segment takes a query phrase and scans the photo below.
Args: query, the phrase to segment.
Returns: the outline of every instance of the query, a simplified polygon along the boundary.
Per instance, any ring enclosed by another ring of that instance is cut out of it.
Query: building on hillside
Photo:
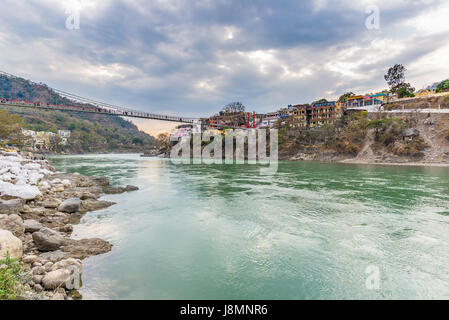
[[[35,147],[39,150],[45,151],[50,150],[52,146],[56,145],[56,134],[52,132],[44,132],[40,131],[42,132],[37,132],[37,136],[35,142]]]
[[[68,137],[69,139],[71,135],[71,131],[69,130],[58,130],[58,134],[61,138],[62,139],[61,143],[62,145],[66,145],[68,141]]]
[[[280,118],[286,118],[290,116],[291,110],[288,108],[283,108],[279,109],[278,113]]]
[[[348,109],[353,108],[357,108],[369,106],[382,105],[383,101],[373,96],[363,96],[358,96],[350,97],[347,99],[347,103],[346,108]]]
[[[264,116],[266,117],[264,118],[275,119],[273,118],[278,119],[280,118],[280,114],[279,111],[277,111],[275,112],[268,113]]]
[[[255,113],[245,112],[228,113],[226,112],[220,111],[220,113],[210,117],[201,123],[213,127],[221,126],[219,127],[236,127],[251,128],[255,128],[260,121],[261,121],[262,117],[261,115],[256,115]]]
[[[306,108],[307,126],[311,128],[328,124],[334,121],[336,117],[336,101],[331,102],[313,103],[312,105]]]
[[[384,92],[380,92],[369,96],[380,101],[383,103],[388,103],[390,99],[390,94],[386,91],[382,91]]]
[[[194,126],[190,124],[186,124],[184,125],[180,125],[173,129],[170,135],[170,141],[173,142],[177,142],[183,137],[192,134],[193,128]]]
[[[22,133],[27,139],[27,145],[34,151],[48,151],[52,150],[55,145],[57,144],[56,137],[61,135],[50,132],[46,132],[42,131],[38,132],[32,130],[28,130],[22,129]]]
[[[273,127],[277,121],[278,122],[281,118],[281,115],[279,111],[274,112],[268,113],[264,115],[263,116],[259,125],[257,126],[260,127]]]
[[[293,106],[294,109],[292,113],[292,126],[296,128],[302,129],[307,128],[307,107],[309,107],[309,105],[305,104],[300,104],[302,105],[297,105]]]
[[[336,114],[341,114],[339,115],[343,114],[346,109],[346,102],[338,102],[337,100],[336,105],[336,109],[335,107]]]

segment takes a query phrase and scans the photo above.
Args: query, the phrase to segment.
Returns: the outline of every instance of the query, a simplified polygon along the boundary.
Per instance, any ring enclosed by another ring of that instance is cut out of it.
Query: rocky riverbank
[[[32,155],[22,156],[12,153],[0,152],[0,262],[8,254],[13,258],[19,260],[24,271],[24,279],[17,289],[19,297],[25,299],[44,299],[63,300],[80,299],[81,297],[77,291],[81,284],[82,268],[82,260],[88,257],[109,252],[112,248],[111,244],[104,240],[96,238],[77,240],[71,239],[72,225],[80,221],[82,215],[90,211],[104,209],[116,203],[100,200],[102,194],[114,194],[138,190],[135,186],[119,187],[111,187],[108,179],[56,172],[47,161],[36,161]]]

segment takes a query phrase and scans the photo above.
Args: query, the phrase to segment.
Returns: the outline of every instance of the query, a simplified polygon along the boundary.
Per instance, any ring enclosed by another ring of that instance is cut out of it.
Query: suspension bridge
[[[194,118],[155,114],[118,106],[83,97],[50,87],[41,83],[37,83],[17,77],[0,70],[0,105],[14,107],[64,111],[68,112],[87,113],[101,114],[111,116],[157,120],[183,123],[188,124],[195,124],[200,123],[200,119]],[[64,103],[51,103],[51,100],[60,100]],[[38,88],[38,90],[24,90],[28,88]]]

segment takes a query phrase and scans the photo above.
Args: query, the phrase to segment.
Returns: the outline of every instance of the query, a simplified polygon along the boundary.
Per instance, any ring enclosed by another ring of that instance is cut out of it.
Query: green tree
[[[344,94],[339,97],[338,102],[342,103],[346,102],[349,97],[352,97],[356,95],[352,92],[349,92]]]
[[[375,130],[375,134],[376,142],[379,138],[379,131],[384,127],[385,121],[381,119],[374,119],[369,122],[367,127],[370,128],[374,128]]]
[[[407,83],[402,83],[404,84],[401,84],[396,87],[395,86],[395,91],[397,94],[399,98],[409,97],[413,97],[416,95],[414,94],[415,88],[411,87],[411,85]]]
[[[436,87],[436,91],[437,93],[442,91],[445,90],[449,90],[449,79],[448,79],[444,81],[443,81]]]
[[[22,146],[24,142],[24,137],[22,133],[22,128],[24,124],[22,118],[15,114],[11,114],[6,110],[0,110],[0,139],[8,139],[9,143],[18,146]]]
[[[136,144],[143,145],[143,140],[141,138],[137,137],[136,137],[132,139],[132,143],[138,145]]]
[[[405,83],[405,72],[408,70],[401,64],[397,64],[390,68],[387,73],[384,77],[390,87],[390,91],[395,94],[398,94],[400,98],[407,96],[413,96],[415,89],[409,83]]]

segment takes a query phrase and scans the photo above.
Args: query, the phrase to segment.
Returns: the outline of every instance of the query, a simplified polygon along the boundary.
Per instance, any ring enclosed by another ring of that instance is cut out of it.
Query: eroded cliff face
[[[432,163],[449,163],[449,114],[401,113],[393,114],[369,114],[363,123],[359,120],[352,134],[341,135],[345,131],[349,124],[337,129],[333,128],[330,133],[313,133],[317,138],[308,140],[303,137],[310,136],[299,134],[295,137],[290,134],[283,139],[279,149],[279,157],[283,160],[346,161],[381,163],[407,163],[411,162]],[[356,133],[357,129],[360,133],[358,137]]]

